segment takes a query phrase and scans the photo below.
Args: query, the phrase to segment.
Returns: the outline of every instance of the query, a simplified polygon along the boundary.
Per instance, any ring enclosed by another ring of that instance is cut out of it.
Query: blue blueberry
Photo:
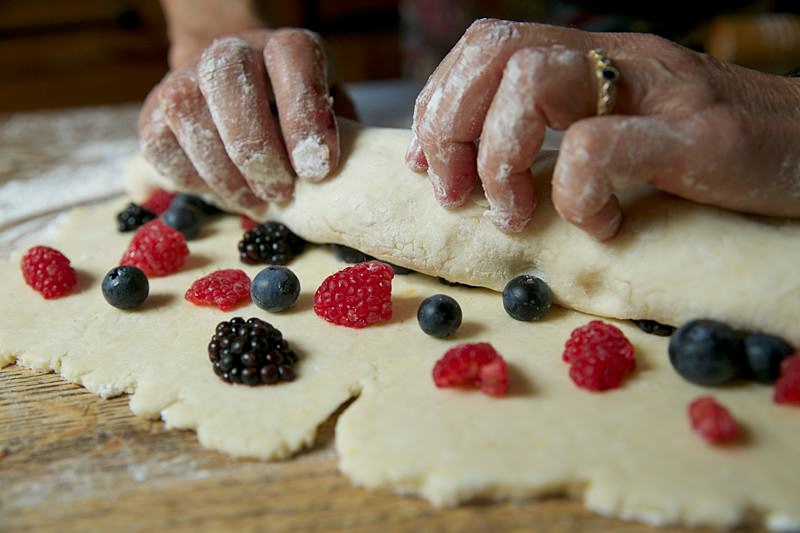
[[[365,262],[375,258],[348,246],[337,244],[330,244],[332,251],[333,249],[334,254],[339,260],[349,264],[353,264]]]
[[[204,201],[201,197],[188,194],[178,194],[172,201],[169,208],[173,208],[181,206],[186,206],[194,208],[204,215],[212,215],[222,213],[222,212],[219,208]]]
[[[145,301],[149,294],[149,281],[145,274],[139,269],[132,266],[119,266],[110,270],[105,276],[102,282],[102,292],[104,297],[109,304],[120,309],[130,309],[138,307]]]
[[[540,320],[550,308],[552,299],[549,287],[543,280],[531,275],[520,275],[508,282],[503,291],[503,305],[507,313],[516,320],[525,321]]]
[[[297,300],[300,290],[300,282],[294,273],[287,267],[273,265],[265,268],[256,275],[251,286],[251,296],[254,303],[260,308],[270,312],[281,312],[292,306]]]
[[[194,238],[199,234],[202,220],[202,214],[196,209],[184,204],[185,205],[172,206],[162,215],[163,221],[168,225],[181,232],[187,240]]]
[[[633,319],[632,321],[643,331],[646,333],[659,336],[671,336],[674,332],[676,328],[672,326],[663,324],[653,320],[643,319]]]
[[[668,350],[671,364],[680,375],[692,383],[709,386],[721,385],[732,381],[744,369],[744,344],[740,336],[731,328],[725,324],[712,320],[701,319],[688,322],[675,331],[670,339]]]
[[[744,340],[745,353],[750,377],[759,382],[768,384],[776,381],[780,375],[780,367],[783,360],[794,352],[794,348],[780,337],[758,333],[754,333],[746,336]]]
[[[417,316],[420,327],[427,334],[436,337],[447,337],[453,334],[461,324],[462,320],[462,312],[460,307],[456,300],[449,296],[441,294],[438,294],[427,298],[419,305]]]
[[[392,269],[395,275],[407,275],[415,273],[415,271],[407,268],[384,261],[384,263],[388,264]]]

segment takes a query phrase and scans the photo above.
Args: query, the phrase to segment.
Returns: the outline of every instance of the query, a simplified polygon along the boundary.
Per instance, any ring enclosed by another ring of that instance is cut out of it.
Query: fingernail
[[[294,168],[299,177],[313,181],[318,181],[327,176],[330,171],[330,151],[328,146],[322,142],[321,136],[315,134],[299,141],[292,151],[291,155]]]
[[[410,143],[405,155],[406,164],[413,172],[424,172],[428,167],[427,161],[415,135],[412,135]]]

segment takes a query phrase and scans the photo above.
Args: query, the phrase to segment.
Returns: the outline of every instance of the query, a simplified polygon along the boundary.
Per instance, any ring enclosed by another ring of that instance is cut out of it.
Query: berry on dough
[[[417,317],[420,327],[425,333],[434,337],[447,337],[453,334],[460,327],[462,320],[462,311],[457,301],[451,297],[443,294],[437,294],[423,300],[418,308]]]
[[[120,260],[120,265],[130,265],[139,268],[149,277],[165,276],[174,273],[182,267],[189,252],[183,236],[180,232],[168,226],[159,218],[144,225],[136,231],[127,249]]]
[[[317,290],[314,297],[314,309],[317,315],[334,324],[354,328],[362,328],[377,322],[390,320],[392,316],[391,290],[394,273],[389,265],[376,261],[369,261],[348,267],[326,278]]]
[[[20,264],[24,278],[27,284],[43,295],[45,299],[53,299],[58,298],[70,292],[77,283],[77,274],[70,264],[70,260],[59,251],[47,246],[34,246],[27,251],[22,258]]]
[[[741,373],[745,366],[744,345],[739,335],[727,325],[718,321],[701,319],[688,322],[675,331],[669,341],[669,356],[671,364],[682,377],[695,384],[709,386],[721,385],[731,381]]]
[[[791,357],[785,359],[781,365],[781,374],[776,384],[773,397],[774,403],[784,404],[788,404],[800,406],[800,351],[794,353]]]
[[[435,363],[432,374],[435,385],[440,388],[455,387],[477,388],[488,395],[500,397],[507,395],[508,385],[507,366],[504,360],[489,343],[466,343],[451,348]]]
[[[222,269],[213,272],[194,281],[185,294],[185,299],[197,305],[213,305],[224,311],[228,311],[244,300],[249,300],[251,281],[245,272],[239,269]]]
[[[292,381],[295,377],[294,366],[298,358],[280,332],[269,323],[254,317],[245,321],[239,316],[228,321],[224,321],[218,324],[208,346],[208,352],[215,374],[225,382],[249,385],[274,384],[280,381]]]
[[[305,241],[294,233],[284,224],[277,222],[268,222],[256,226],[251,230],[246,231],[238,244],[238,249],[241,261],[247,264],[257,264],[261,263],[281,265],[287,264],[304,249]]]
[[[259,272],[254,279],[251,288],[251,297],[254,303],[260,308],[270,312],[281,312],[292,306],[298,298],[300,290],[300,283],[296,275],[287,267],[275,265],[271,265]]]
[[[619,387],[636,368],[636,361],[634,357],[632,344],[617,327],[595,319],[583,327],[575,328],[566,342],[562,360],[570,364],[569,376],[577,386],[593,391],[603,391]]]
[[[160,215],[167,211],[176,195],[160,188],[153,191],[147,199],[140,206],[157,215]]]
[[[550,309],[552,297],[549,287],[543,280],[531,275],[520,275],[508,282],[503,290],[502,303],[507,314],[516,320],[523,321],[540,320]]]
[[[709,443],[715,445],[730,443],[738,439],[739,435],[739,428],[736,422],[728,410],[711,396],[701,396],[692,401],[688,408],[688,412],[692,428]]]
[[[132,309],[140,306],[145,301],[149,294],[149,281],[143,272],[138,268],[131,266],[118,266],[111,269],[104,277],[101,287],[103,295],[107,302],[114,307],[121,309]]]

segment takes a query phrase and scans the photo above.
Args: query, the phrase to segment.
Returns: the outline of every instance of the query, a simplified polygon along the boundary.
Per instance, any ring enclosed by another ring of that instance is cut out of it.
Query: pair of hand
[[[800,86],[795,80],[768,75],[726,64],[650,35],[592,33],[531,23],[483,20],[475,22],[434,72],[417,100],[414,112],[414,136],[405,160],[413,170],[428,173],[438,202],[448,208],[462,204],[480,180],[489,201],[491,219],[504,231],[519,231],[528,224],[537,203],[529,168],[543,141],[545,126],[566,131],[553,178],[552,199],[561,216],[601,241],[614,237],[623,217],[613,190],[644,182],[690,200],[763,215],[800,217]],[[281,200],[290,196],[293,173],[305,179],[321,179],[337,166],[339,153],[335,122],[328,93],[324,54],[317,36],[301,30],[279,30],[237,39],[219,39],[206,50],[196,66],[174,71],[149,96],[142,115],[141,135],[146,158],[184,190],[197,191],[209,186],[232,207],[246,208],[260,201]],[[613,115],[596,116],[598,90],[588,50],[601,48],[620,72]],[[283,138],[279,135],[267,102],[269,79],[275,96]]]

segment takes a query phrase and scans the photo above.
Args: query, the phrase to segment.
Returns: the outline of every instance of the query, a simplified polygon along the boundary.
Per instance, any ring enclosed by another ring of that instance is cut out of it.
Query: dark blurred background
[[[490,17],[546,22],[597,31],[632,31],[657,33],[695,49],[753,68],[779,73],[800,67],[800,4],[797,0],[647,1],[495,0],[491,1],[415,0],[307,0],[295,2],[256,1],[258,11],[270,26],[301,26],[320,32],[328,42],[339,82],[399,78],[424,79],[475,18]],[[139,101],[167,70],[166,57],[168,44],[163,17],[157,0],[0,0],[0,112],[7,111]]]

